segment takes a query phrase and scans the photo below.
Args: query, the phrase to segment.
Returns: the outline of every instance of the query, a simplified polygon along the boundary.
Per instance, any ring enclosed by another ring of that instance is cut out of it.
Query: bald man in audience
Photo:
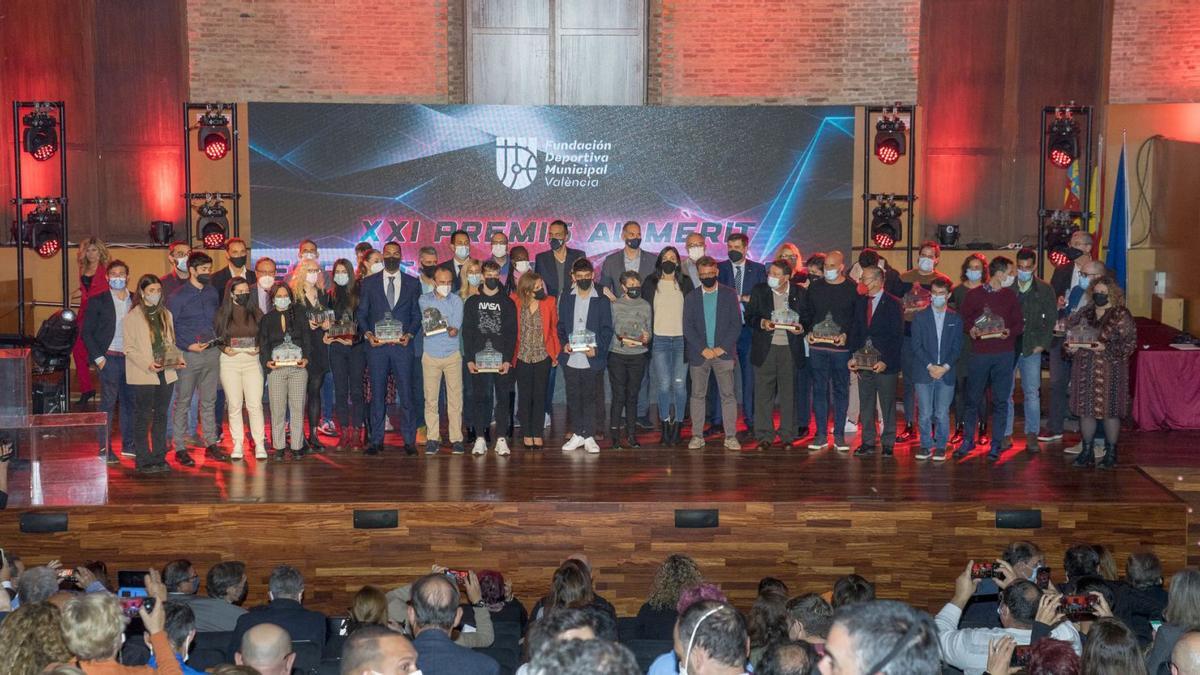
[[[290,636],[287,631],[277,625],[267,623],[254,626],[244,634],[239,651],[235,655],[235,664],[254,667],[262,675],[290,675],[295,657]]]
[[[1172,675],[1200,675],[1200,632],[1190,632],[1183,635],[1176,643],[1171,654],[1171,664],[1170,671]]]
[[[340,675],[409,675],[418,671],[417,662],[417,651],[409,640],[402,635],[381,626],[369,626],[353,632],[343,646],[340,668]]]

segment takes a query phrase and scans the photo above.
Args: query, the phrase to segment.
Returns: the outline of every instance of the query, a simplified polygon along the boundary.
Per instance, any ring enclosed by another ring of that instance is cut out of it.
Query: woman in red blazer
[[[78,248],[77,258],[80,280],[78,316],[79,334],[72,351],[75,363],[78,387],[81,394],[78,404],[83,406],[96,395],[86,348],[82,340],[82,319],[90,297],[109,291],[106,269],[110,259],[109,251],[103,241],[94,237],[88,237],[81,241]]]
[[[518,393],[517,410],[521,426],[524,448],[530,449],[543,447],[545,399],[551,365],[556,365],[561,346],[557,333],[558,315],[556,298],[547,294],[543,279],[536,272],[526,272],[520,277],[512,297],[518,311],[516,351],[514,357]],[[540,328],[535,334],[530,328]]]

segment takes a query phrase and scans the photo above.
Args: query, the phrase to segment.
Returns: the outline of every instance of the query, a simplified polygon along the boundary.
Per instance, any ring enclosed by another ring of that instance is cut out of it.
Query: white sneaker
[[[507,456],[511,454],[506,438],[500,436],[495,443],[495,451],[498,456]]]
[[[587,453],[592,454],[600,454],[600,447],[596,442],[593,437],[588,437],[584,442],[584,447]]]
[[[385,414],[385,431],[387,432],[394,431],[394,428],[392,424],[390,419]]]
[[[546,413],[544,417],[544,428],[549,429],[551,425],[551,417],[549,413]]]
[[[577,434],[572,434],[568,441],[562,447],[562,451],[572,451],[584,446],[586,441],[585,439]]]
[[[688,450],[696,450],[704,448],[706,443],[702,436],[693,436],[690,440],[688,446]]]
[[[486,440],[481,436],[476,439],[471,452],[474,455],[485,455],[487,451]]]
[[[853,433],[857,432],[858,428],[857,423],[847,420],[844,425],[844,431],[847,433]]]
[[[264,449],[258,448],[255,453],[255,458],[258,460],[264,460],[268,459],[268,454]]]
[[[236,461],[243,460],[244,456],[243,449],[239,448],[233,451],[230,456],[230,459]]]
[[[724,442],[724,446],[726,450],[736,451],[740,451],[742,447],[736,436],[727,436]]]

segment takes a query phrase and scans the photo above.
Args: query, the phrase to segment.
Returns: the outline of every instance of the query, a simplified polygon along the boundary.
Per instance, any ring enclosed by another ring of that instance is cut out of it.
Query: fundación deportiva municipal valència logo
[[[533,137],[496,137],[496,175],[503,185],[514,190],[521,190],[532,184],[537,178],[539,172],[537,139]]]

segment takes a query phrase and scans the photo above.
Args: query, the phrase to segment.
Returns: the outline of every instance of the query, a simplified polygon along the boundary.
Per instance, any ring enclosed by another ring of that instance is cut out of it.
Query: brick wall
[[[912,102],[916,99],[920,1],[910,0],[650,0],[650,103],[673,104],[800,103],[877,103],[895,101]]]
[[[452,0],[187,0],[191,100],[284,101],[449,102],[451,94],[447,24]],[[459,93],[462,89],[460,74],[457,84]],[[462,12],[453,10],[460,22]]]
[[[1115,0],[1114,11],[1109,96],[1111,103],[1182,102],[1200,102],[1200,13],[1194,0]]]

